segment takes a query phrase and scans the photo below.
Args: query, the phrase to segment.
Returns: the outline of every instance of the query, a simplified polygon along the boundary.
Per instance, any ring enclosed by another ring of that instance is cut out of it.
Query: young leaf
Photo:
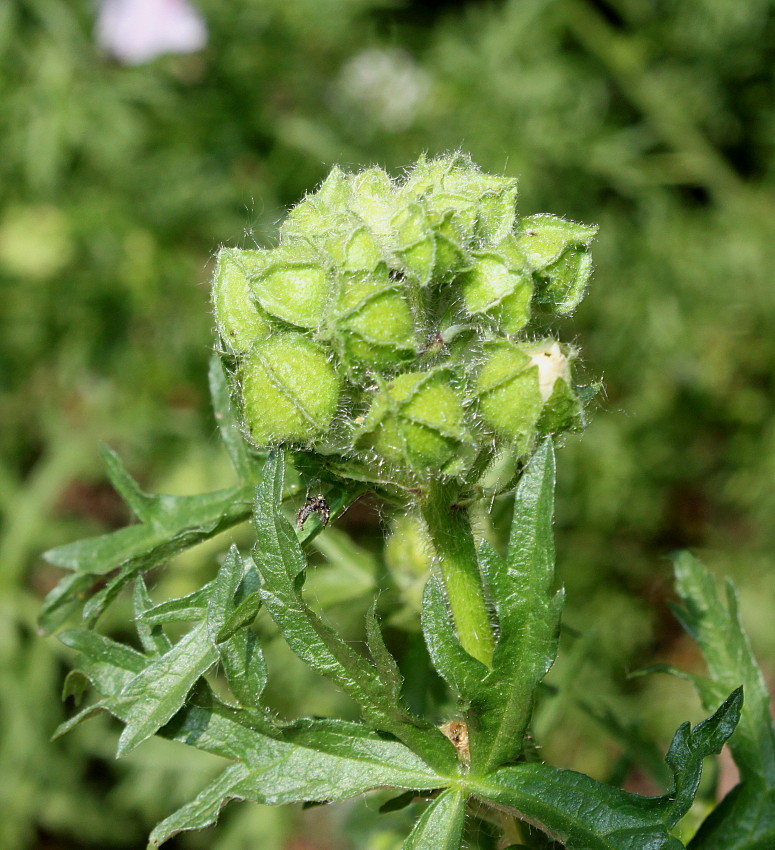
[[[301,595],[300,587],[306,562],[294,529],[280,512],[284,465],[280,453],[273,453],[268,458],[256,496],[255,517],[257,540],[254,559],[263,581],[261,592],[263,603],[293,651],[315,671],[330,679],[360,705],[369,723],[382,730],[390,732],[443,769],[452,770],[456,768],[454,753],[449,743],[438,730],[411,717],[401,705],[394,702],[392,686],[379,679],[377,670],[319,618],[306,604]]]
[[[212,586],[208,601],[207,616],[207,628],[211,640],[215,645],[219,640],[219,633],[234,609],[235,595],[243,577],[243,563],[236,546],[232,545],[219,570]]]
[[[485,665],[468,654],[462,647],[455,632],[447,606],[441,581],[431,573],[426,584],[423,596],[421,618],[423,633],[430,657],[435,668],[461,700],[469,702],[477,697],[484,699],[484,686],[489,670]]]
[[[252,484],[197,496],[183,497],[161,496],[153,497],[152,521],[126,527],[106,535],[89,538],[50,550],[43,555],[50,563],[73,571],[45,599],[39,622],[42,629],[48,633],[59,625],[62,612],[67,613],[104,576],[115,571],[119,572],[97,596],[97,600],[88,608],[86,620],[93,623],[122,588],[135,577],[163,563],[173,556],[249,518],[253,489]]]
[[[140,615],[140,619],[149,625],[200,620],[206,616],[208,602],[212,588],[213,582],[209,582],[200,588],[183,597],[179,597],[167,600],[149,608]]]
[[[472,739],[472,769],[486,772],[501,764],[514,760],[521,752],[525,732],[531,716],[534,692],[552,665],[556,656],[563,594],[552,590],[554,578],[554,550],[552,529],[555,465],[552,441],[548,438],[541,445],[524,471],[516,493],[512,525],[507,557],[505,561],[485,545],[482,549],[481,566],[495,605],[499,626],[499,635],[493,661],[493,670],[487,677],[484,698],[474,701],[471,717]]]
[[[105,465],[109,480],[114,488],[141,522],[150,521],[153,511],[154,497],[144,493],[129,474],[117,453],[106,444],[101,444],[100,449],[101,457]]]
[[[673,608],[685,629],[698,643],[708,666],[710,678],[717,688],[726,691],[742,684],[745,694],[745,703],[739,727],[729,745],[744,777],[759,777],[775,788],[775,733],[770,712],[770,696],[762,675],[756,663],[746,634],[739,619],[737,597],[732,584],[727,586],[727,599],[722,599],[711,576],[698,560],[685,551],[677,556],[675,567],[678,591],[684,602],[685,608]]]
[[[740,772],[741,782],[708,817],[690,843],[691,850],[767,850],[775,845],[775,730],[770,713],[770,696],[739,618],[737,598],[733,585],[728,584],[726,599],[721,596],[711,576],[700,563],[688,553],[680,553],[675,564],[678,591],[686,607],[673,609],[683,626],[699,644],[707,663],[710,678],[691,677],[706,707],[715,699],[719,691],[742,683],[746,695],[739,725],[729,745]]]
[[[447,789],[427,807],[415,825],[401,850],[459,850],[461,845],[466,801],[466,795],[460,790]]]
[[[238,702],[248,707],[256,706],[267,682],[267,667],[255,633],[249,627],[244,627],[230,636],[224,641],[217,644],[218,651],[230,689]]]
[[[679,850],[681,843],[670,835],[670,830],[688,810],[698,787],[703,758],[718,751],[734,730],[742,703],[742,692],[738,689],[727,699],[713,716],[699,724],[692,731],[686,723],[678,730],[666,758],[674,777],[673,789],[664,796],[651,798],[641,797],[601,783],[585,775],[540,764],[523,763],[501,768],[484,777],[473,777],[469,782],[470,789],[484,800],[513,810],[514,814],[538,824],[549,834],[563,843],[570,850]]]
[[[139,576],[135,583],[134,598],[134,610],[135,626],[141,643],[145,652],[152,655],[162,655],[170,649],[172,645],[159,624],[150,624],[143,619],[143,615],[152,607],[150,598],[143,577]]]
[[[245,558],[243,562],[243,575],[234,597],[232,606],[214,639],[219,642],[225,641],[243,627],[251,625],[255,619],[261,607],[260,586],[260,577],[252,558]]]
[[[119,740],[118,755],[126,754],[157,731],[180,709],[194,684],[217,660],[218,654],[210,639],[206,622],[198,624],[169,651],[149,664],[122,689],[118,697],[128,707],[124,718],[126,725]]]
[[[366,633],[369,652],[376,667],[380,680],[384,683],[391,695],[393,704],[401,703],[401,691],[403,680],[398,665],[386,646],[382,632],[376,613],[376,598],[366,613]]]

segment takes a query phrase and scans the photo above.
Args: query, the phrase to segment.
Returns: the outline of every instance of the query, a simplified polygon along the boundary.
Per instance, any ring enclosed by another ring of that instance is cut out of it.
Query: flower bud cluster
[[[293,446],[332,456],[379,481],[383,471],[410,487],[439,474],[470,481],[502,448],[521,456],[543,435],[580,427],[582,410],[572,379],[573,349],[553,339],[539,339],[530,328],[536,317],[571,312],[582,298],[591,270],[589,247],[597,229],[549,215],[516,217],[517,182],[513,179],[482,173],[466,156],[458,154],[419,161],[402,180],[395,181],[377,167],[349,175],[335,168],[319,189],[293,208],[282,225],[278,247],[259,250],[224,249],[219,253],[213,288],[213,303],[223,355],[232,372],[247,435],[257,446]]]

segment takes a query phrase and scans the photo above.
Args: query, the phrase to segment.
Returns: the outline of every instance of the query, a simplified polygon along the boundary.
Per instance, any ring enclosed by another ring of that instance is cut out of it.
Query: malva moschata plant
[[[41,625],[51,632],[80,607],[84,626],[58,635],[78,656],[64,693],[80,697],[84,676],[98,696],[59,730],[60,735],[96,712],[107,711],[123,722],[119,756],[156,734],[219,755],[229,764],[194,800],[156,826],[148,846],[156,847],[178,832],[211,824],[227,801],[239,799],[271,804],[337,802],[378,789],[394,791],[385,811],[416,803],[417,819],[402,845],[405,850],[458,850],[470,821],[491,823],[491,847],[564,847],[570,850],[676,850],[684,845],[678,825],[690,809],[699,785],[703,759],[729,741],[742,781],[705,819],[686,846],[697,850],[775,847],[775,741],[766,689],[737,617],[734,590],[723,601],[703,568],[687,554],[678,558],[679,619],[706,654],[708,677],[691,676],[711,717],[694,727],[680,725],[660,769],[668,784],[662,796],[644,797],[543,762],[530,725],[535,705],[549,690],[543,681],[556,657],[564,592],[555,587],[553,537],[554,444],[561,433],[582,429],[591,389],[574,380],[575,348],[546,332],[554,316],[569,314],[581,300],[591,272],[590,246],[597,229],[550,215],[516,216],[517,181],[482,173],[466,156],[458,154],[420,161],[397,181],[376,167],[349,175],[335,168],[322,185],[289,212],[275,248],[220,250],[212,288],[218,345],[209,376],[217,421],[238,478],[234,488],[191,497],[150,496],[139,489],[110,449],[104,453],[111,480],[139,521],[117,532],[53,549],[46,557],[69,572],[45,602]],[[365,492],[411,523],[398,524],[427,557],[420,623],[430,662],[446,687],[445,696],[426,694],[424,716],[405,700],[401,669],[385,642],[375,603],[366,615],[364,652],[333,629],[304,593],[309,547],[342,535],[330,527]],[[358,705],[360,721],[320,717],[282,720],[261,701],[268,674],[259,636],[270,622],[294,654]],[[142,576],[185,549],[252,518],[256,546],[247,553],[232,547],[206,584],[183,597],[152,602]],[[94,629],[103,611],[132,582],[137,646],[115,642]],[[495,500],[513,500],[513,520],[505,547],[477,532],[477,521]]]

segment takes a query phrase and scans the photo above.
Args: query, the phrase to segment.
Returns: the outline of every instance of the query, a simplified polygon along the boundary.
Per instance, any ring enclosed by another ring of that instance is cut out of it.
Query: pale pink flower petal
[[[142,64],[162,55],[172,53],[178,54],[195,52],[203,48],[207,41],[207,32],[203,17],[185,0],[102,0],[96,27],[96,38],[98,45],[124,64]]]

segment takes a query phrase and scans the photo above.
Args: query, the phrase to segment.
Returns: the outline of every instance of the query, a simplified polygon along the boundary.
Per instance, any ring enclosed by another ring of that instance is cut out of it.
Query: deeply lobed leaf
[[[740,772],[741,782],[708,817],[690,843],[691,850],[767,850],[775,845],[775,727],[771,718],[769,693],[739,618],[735,588],[728,582],[725,599],[717,590],[714,580],[700,562],[688,553],[682,553],[676,559],[675,568],[678,590],[685,607],[673,609],[683,626],[698,643],[707,662],[709,678],[690,676],[707,708],[714,703],[720,691],[742,684],[746,696],[739,725],[729,745]]]
[[[679,728],[666,758],[674,777],[674,787],[667,795],[651,798],[641,797],[599,782],[585,775],[543,764],[519,764],[500,768],[486,776],[472,778],[469,784],[474,793],[485,801],[506,807],[517,815],[537,824],[564,843],[568,850],[680,850],[682,843],[670,835],[670,830],[689,808],[698,787],[703,758],[718,751],[734,730],[740,714],[743,693],[737,689],[713,715],[690,731],[688,723]]]

